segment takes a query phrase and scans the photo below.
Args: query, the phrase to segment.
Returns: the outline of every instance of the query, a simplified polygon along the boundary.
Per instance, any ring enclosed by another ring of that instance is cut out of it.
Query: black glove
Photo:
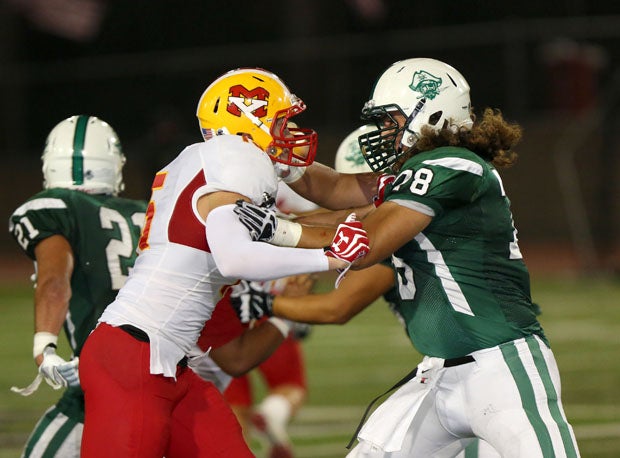
[[[264,316],[273,316],[272,308],[274,296],[264,291],[257,285],[242,279],[237,285],[233,286],[230,297],[231,303],[238,317],[242,323],[249,323],[250,321],[258,319]]]
[[[274,237],[278,223],[278,219],[274,210],[268,208],[264,208],[242,200],[238,200],[233,211],[237,214],[240,221],[249,231],[253,241],[259,241],[270,242]]]

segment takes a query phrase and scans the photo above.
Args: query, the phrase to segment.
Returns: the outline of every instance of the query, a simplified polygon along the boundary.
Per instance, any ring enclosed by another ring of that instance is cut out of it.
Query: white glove
[[[43,350],[43,360],[39,368],[39,374],[41,374],[49,385],[56,389],[63,387],[79,387],[80,383],[78,370],[79,358],[74,358],[68,362],[56,354],[55,348],[50,345]]]

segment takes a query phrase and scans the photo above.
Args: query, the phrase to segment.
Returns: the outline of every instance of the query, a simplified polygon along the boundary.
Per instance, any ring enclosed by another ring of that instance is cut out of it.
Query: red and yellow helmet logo
[[[268,112],[267,108],[269,101],[269,92],[261,86],[250,90],[239,84],[230,87],[229,92],[227,110],[230,114],[239,117],[245,114],[246,116],[251,115],[251,117],[260,118],[266,117]]]

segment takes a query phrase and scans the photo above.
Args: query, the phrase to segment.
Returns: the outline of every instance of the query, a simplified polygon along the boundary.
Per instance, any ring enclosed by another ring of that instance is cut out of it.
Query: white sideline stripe
[[[570,320],[545,324],[545,332],[549,335],[553,335],[552,339],[554,343],[559,341],[564,342],[586,342],[599,341],[612,342],[616,341],[620,332],[620,325],[613,322],[604,323],[594,320],[581,319],[579,320]]]
[[[584,439],[598,439],[612,437],[620,437],[620,422],[613,423],[609,423],[586,425],[573,426],[577,440]]]
[[[569,417],[573,419],[578,418],[581,420],[594,420],[604,418],[608,420],[620,418],[620,405],[601,405],[579,404],[564,404],[564,408],[570,414]]]
[[[361,418],[365,408],[365,406],[304,406],[296,416],[296,421],[307,422],[318,421],[322,422],[332,420],[344,421],[348,420],[355,421],[356,418]]]

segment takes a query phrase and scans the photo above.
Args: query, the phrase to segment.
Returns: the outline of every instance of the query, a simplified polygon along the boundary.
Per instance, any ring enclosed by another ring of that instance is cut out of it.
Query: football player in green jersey
[[[522,134],[520,126],[507,122],[498,110],[486,109],[478,119],[472,115],[468,82],[455,68],[434,59],[418,58],[396,62],[380,76],[362,112],[362,120],[375,123],[377,130],[360,135],[359,142],[364,158],[373,171],[394,173],[393,182],[381,178],[380,205],[362,220],[370,241],[370,252],[351,266],[354,270],[368,267],[390,256],[397,275],[398,305],[412,343],[425,357],[417,367],[416,376],[403,385],[375,411],[358,434],[358,443],[349,457],[363,457],[454,456],[477,437],[489,443],[504,457],[579,457],[576,439],[562,407],[559,371],[531,299],[529,274],[518,246],[510,205],[497,168],[512,165],[517,155],[512,151]],[[329,239],[330,234],[322,235],[305,226],[300,241],[305,247]],[[318,187],[313,178],[317,175],[309,168],[297,181],[304,180],[304,188]],[[293,186],[301,195],[312,200],[312,196]],[[251,224],[241,211],[239,217]]]
[[[407,326],[399,310],[394,270],[390,262],[386,260],[363,269],[348,272],[337,288],[327,292],[304,295],[274,295],[250,286],[244,294],[239,294],[231,299],[232,304],[241,320],[256,320],[268,316],[275,316],[299,322],[317,324],[344,324],[382,297],[401,325]],[[358,136],[377,129],[371,125],[363,125],[347,135],[338,148],[335,159],[335,170],[340,173],[366,173],[371,171],[361,152],[358,141]],[[498,454],[487,442],[476,440],[454,458],[498,458]],[[296,220],[311,224],[315,223],[313,216],[324,222],[333,222],[332,218],[346,213],[334,212],[314,213],[307,217]],[[356,214],[366,214],[364,209],[356,209]]]
[[[72,116],[56,125],[48,135],[42,157],[44,182],[44,190],[31,197],[14,211],[10,218],[9,229],[22,250],[34,261],[36,274],[34,319],[35,325],[33,356],[39,369],[39,375],[28,389],[21,390],[22,395],[35,391],[42,378],[56,389],[67,387],[58,403],[49,409],[37,424],[26,444],[22,457],[79,457],[84,414],[84,403],[77,367],[82,345],[105,307],[112,301],[123,284],[136,257],[136,249],[146,208],[146,202],[118,197],[123,188],[122,170],[125,160],[117,134],[110,125],[94,116]],[[56,353],[57,338],[63,327],[73,355],[69,362]]]
[[[371,242],[370,252],[355,269],[370,265],[391,255],[397,273],[399,308],[414,346],[426,356],[413,379],[398,390],[375,411],[357,437],[359,442],[350,457],[450,456],[471,438],[480,437],[492,445],[503,457],[574,457],[579,455],[575,437],[562,408],[559,370],[531,300],[529,274],[519,249],[509,201],[496,168],[511,165],[517,156],[512,149],[522,136],[520,126],[506,122],[498,110],[486,109],[477,121],[471,114],[469,84],[459,72],[441,61],[421,58],[403,60],[392,65],[380,76],[361,114],[364,119],[376,123],[378,130],[360,136],[359,143],[367,162],[375,172],[389,168],[396,174],[394,182],[386,186],[384,202],[363,220]]]

